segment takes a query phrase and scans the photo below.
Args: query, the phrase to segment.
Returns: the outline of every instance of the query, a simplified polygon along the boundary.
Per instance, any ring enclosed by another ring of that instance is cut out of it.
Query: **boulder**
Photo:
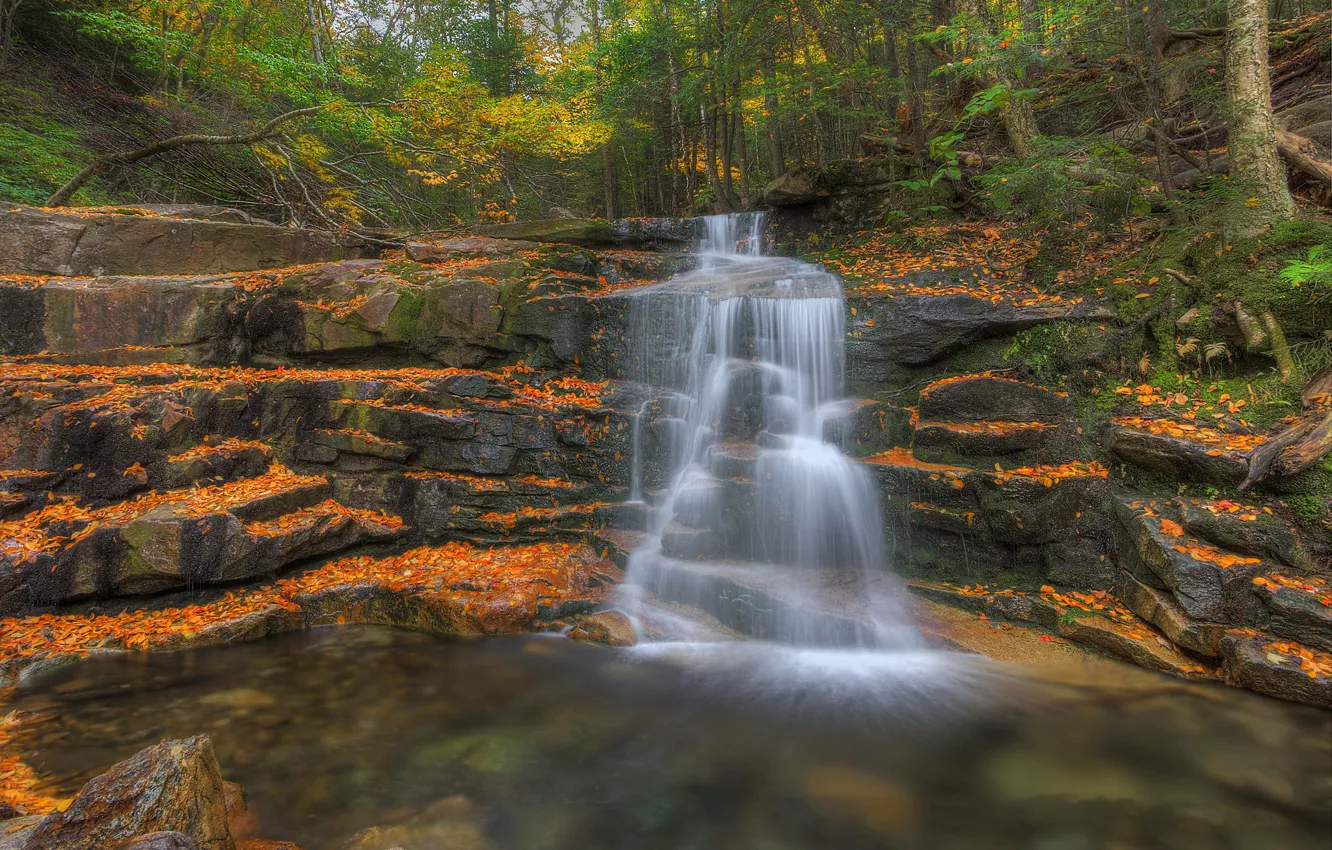
[[[989,375],[976,375],[946,379],[927,386],[920,394],[919,415],[921,420],[956,422],[1028,422],[1057,423],[1073,417],[1073,408],[1067,397],[1037,386],[1005,377]]]
[[[1246,476],[1249,467],[1242,456],[1236,453],[1219,451],[1200,443],[1171,436],[1154,434],[1144,430],[1116,425],[1108,431],[1104,442],[1107,452],[1113,457],[1139,467],[1164,474],[1179,480],[1228,486],[1238,485]]]
[[[770,182],[762,191],[762,199],[765,204],[778,208],[799,206],[812,203],[829,197],[829,192],[816,187],[812,178],[806,173],[798,171],[789,171]]]
[[[199,736],[189,739],[166,741],[123,761],[85,785],[65,811],[48,815],[31,833],[23,850],[106,850],[145,833],[177,832],[192,840],[199,850],[234,850],[235,845],[228,829],[221,774],[209,737]]]
[[[1180,505],[1181,523],[1189,533],[1230,550],[1285,563],[1297,569],[1310,570],[1316,568],[1314,559],[1294,528],[1287,520],[1256,507],[1231,510],[1229,505],[1197,500],[1181,500]]]

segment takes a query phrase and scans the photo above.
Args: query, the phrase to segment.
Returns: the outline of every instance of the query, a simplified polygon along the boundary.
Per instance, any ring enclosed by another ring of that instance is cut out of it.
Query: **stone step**
[[[1324,708],[1332,708],[1332,654],[1290,640],[1280,639],[1247,630],[1234,630],[1227,633],[1222,642],[1224,660],[1222,669],[1225,679],[1232,684],[1283,699],[1301,702]]]
[[[1220,656],[1223,634],[1230,628],[1253,628],[1325,651],[1332,651],[1332,591],[1326,578],[1294,569],[1270,556],[1302,551],[1293,529],[1269,508],[1238,505],[1230,501],[1176,500],[1165,502],[1131,500],[1119,503],[1118,512],[1132,542],[1124,557],[1130,573],[1122,576],[1119,592],[1131,609],[1160,628],[1176,643],[1198,653]],[[1213,543],[1216,537],[1240,543],[1242,551],[1224,548]],[[1203,539],[1189,534],[1195,527],[1212,534]],[[1191,525],[1181,525],[1177,517],[1189,518]],[[1290,544],[1274,551],[1273,543]]]
[[[1055,434],[1055,426],[1044,422],[985,421],[963,422],[920,420],[915,425],[912,438],[913,453],[923,460],[939,460],[951,455],[986,458],[1035,450],[1047,445]]]
[[[1150,471],[1168,475],[1178,480],[1234,487],[1243,481],[1248,471],[1247,454],[1266,440],[1264,436],[1232,432],[1221,428],[1164,418],[1115,417],[1103,440],[1110,457]]]
[[[1027,592],[1000,586],[958,585],[914,580],[908,583],[912,591],[926,598],[986,616],[1036,624],[1045,630],[1147,668],[1192,679],[1207,679],[1215,677],[1211,667],[1180,651],[1165,637],[1124,607],[1114,595],[1105,591],[1060,593],[1050,586],[1042,587],[1039,592]]]
[[[272,572],[288,564],[363,543],[392,539],[405,528],[398,517],[376,511],[350,508],[331,499],[329,482],[322,477],[298,475],[276,464],[257,477],[208,486],[161,492],[149,491],[132,500],[87,508],[75,498],[62,499],[4,524],[5,544],[0,554],[0,611],[11,612],[33,605],[47,605],[82,599],[152,594],[184,587],[230,582]]]
[[[1120,500],[1115,502],[1118,515],[1127,532],[1128,544],[1123,548],[1127,568],[1139,582],[1171,593],[1184,613],[1196,620],[1237,626],[1255,623],[1262,607],[1252,592],[1252,580],[1272,568],[1260,558],[1231,552],[1189,536],[1178,522],[1158,513],[1162,506],[1140,500]]]
[[[921,391],[918,411],[922,421],[960,422],[1002,422],[1059,424],[1073,419],[1073,408],[1066,395],[1000,375],[985,373],[950,377],[930,384]]]

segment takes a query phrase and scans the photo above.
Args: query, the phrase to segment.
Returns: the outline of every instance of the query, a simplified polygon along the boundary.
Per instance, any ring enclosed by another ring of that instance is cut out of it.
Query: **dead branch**
[[[114,169],[180,148],[203,145],[244,145],[256,143],[274,134],[277,128],[288,121],[314,114],[325,108],[328,103],[289,111],[275,117],[258,129],[247,133],[231,135],[185,134],[167,138],[134,150],[96,157],[92,162],[57,190],[45,203],[50,207],[59,207],[67,204],[75,192],[93,178]]]

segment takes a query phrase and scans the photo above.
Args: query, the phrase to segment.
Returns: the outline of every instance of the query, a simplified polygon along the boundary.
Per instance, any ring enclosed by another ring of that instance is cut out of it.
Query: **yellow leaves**
[[[1182,537],[1184,533],[1182,526],[1177,522],[1167,519],[1161,519],[1161,529],[1164,534],[1171,537]]]

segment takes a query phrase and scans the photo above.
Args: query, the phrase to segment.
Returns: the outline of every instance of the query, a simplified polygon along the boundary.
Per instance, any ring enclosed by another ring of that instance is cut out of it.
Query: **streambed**
[[[452,640],[375,627],[347,627],[280,636],[257,643],[165,654],[92,658],[27,681],[7,708],[35,713],[15,729],[16,742],[50,788],[66,796],[119,760],[164,738],[211,735],[225,776],[246,786],[266,837],[297,841],[311,850],[341,847],[353,834],[377,826],[357,850],[461,848],[932,848],[1325,848],[1332,819],[1332,714],[1219,687],[1148,675],[1131,685],[1057,683],[971,656],[927,650],[875,653],[742,644],[662,645],[617,652],[547,636]]]

